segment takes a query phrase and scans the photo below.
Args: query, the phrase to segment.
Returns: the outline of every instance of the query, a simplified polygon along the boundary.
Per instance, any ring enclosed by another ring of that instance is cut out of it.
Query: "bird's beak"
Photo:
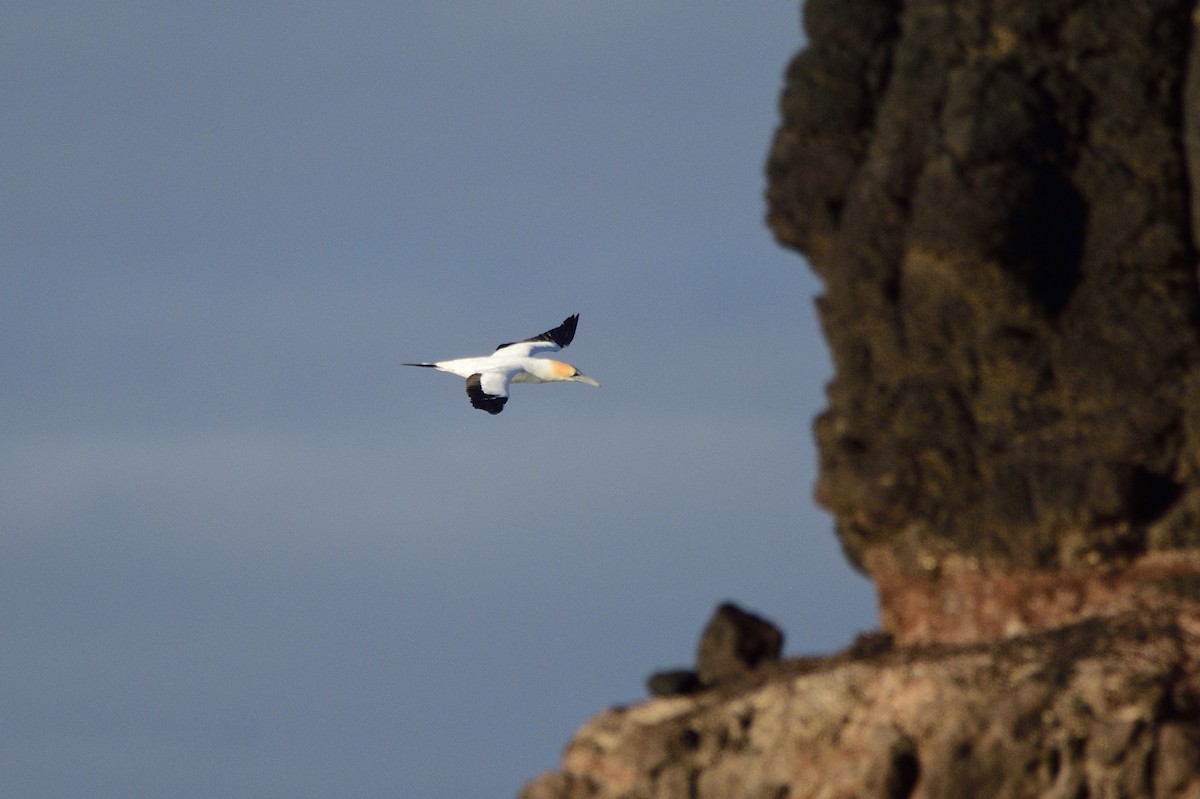
[[[584,383],[596,387],[600,387],[600,383],[597,381],[583,374],[576,374],[573,379],[578,382]]]

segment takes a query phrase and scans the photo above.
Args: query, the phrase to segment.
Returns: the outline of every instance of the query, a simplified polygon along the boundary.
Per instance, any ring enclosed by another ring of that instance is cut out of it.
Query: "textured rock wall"
[[[722,689],[606,711],[584,725],[564,753],[562,771],[543,775],[527,785],[520,799],[928,799],[1142,797],[1185,799],[1200,798],[1200,618],[1165,608],[1081,624],[1001,644],[949,649],[939,647],[897,651],[864,660],[845,658],[784,663]]]
[[[837,367],[826,410],[815,426],[822,459],[818,498],[836,514],[839,534],[850,560],[867,571],[931,572],[950,556],[986,568],[1045,569],[1123,561],[1151,552],[1200,546],[1200,398],[1197,367],[1200,313],[1184,119],[1197,117],[1186,85],[1194,3],[1181,0],[1002,2],[998,0],[808,0],[805,14],[810,43],[789,68],[780,127],[769,160],[769,223],[778,240],[805,253],[826,287],[818,309]]]

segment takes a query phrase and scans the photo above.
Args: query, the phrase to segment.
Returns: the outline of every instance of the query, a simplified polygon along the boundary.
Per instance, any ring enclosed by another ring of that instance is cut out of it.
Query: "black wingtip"
[[[436,364],[430,363],[405,363],[401,365],[419,367],[436,368]]]
[[[569,345],[574,337],[580,314],[576,313],[568,317],[557,327],[522,341],[528,342],[551,341],[561,349]],[[497,346],[497,350],[521,342],[507,342]]]
[[[564,348],[570,344],[575,335],[579,317],[577,313],[566,318],[559,326],[540,335],[538,338],[552,341],[561,348]]]

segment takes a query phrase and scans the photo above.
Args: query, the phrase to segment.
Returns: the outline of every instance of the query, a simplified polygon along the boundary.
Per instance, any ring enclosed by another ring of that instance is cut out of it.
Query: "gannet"
[[[466,378],[466,391],[473,407],[494,415],[500,413],[508,399],[508,391],[511,383],[541,383],[563,381],[579,382],[599,387],[597,381],[581,373],[571,364],[551,359],[532,357],[542,352],[555,352],[569,345],[574,338],[579,316],[575,314],[568,317],[557,327],[522,341],[500,344],[490,356],[464,358],[434,362],[408,363],[402,365],[432,368]]]

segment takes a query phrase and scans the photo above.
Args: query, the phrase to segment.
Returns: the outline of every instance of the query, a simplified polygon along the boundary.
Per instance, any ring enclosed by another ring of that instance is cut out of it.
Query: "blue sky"
[[[716,604],[729,598],[780,623],[789,655],[832,651],[874,624],[874,593],[841,557],[829,518],[811,502],[816,460],[810,428],[831,369],[812,306],[820,287],[799,257],[776,246],[763,224],[763,168],[785,64],[802,43],[796,3],[546,2],[415,4],[355,3],[17,4],[0,29],[3,239],[0,309],[0,710],[0,794],[25,797],[506,796],[558,760],[560,748],[591,713],[642,698],[647,673],[690,663],[699,631]],[[519,386],[496,418],[470,408],[460,379],[400,363],[472,355],[549,328],[578,311],[579,334],[563,356],[604,385]]]

